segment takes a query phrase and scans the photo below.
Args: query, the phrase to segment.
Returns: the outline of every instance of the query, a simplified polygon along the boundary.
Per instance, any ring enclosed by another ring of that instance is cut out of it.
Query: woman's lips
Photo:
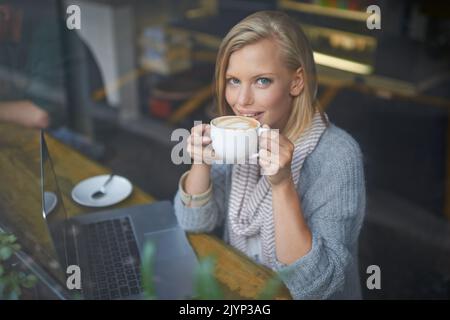
[[[238,115],[242,116],[249,117],[256,119],[259,119],[263,114],[265,112],[251,112],[253,113],[248,112],[246,113],[241,113]]]

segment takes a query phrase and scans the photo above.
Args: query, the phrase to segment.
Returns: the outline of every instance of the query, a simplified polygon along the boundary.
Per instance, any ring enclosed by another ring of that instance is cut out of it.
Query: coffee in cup
[[[210,123],[211,127],[211,134],[212,144],[218,163],[232,164],[257,163],[256,156],[258,152],[258,138],[262,131],[268,130],[270,129],[262,128],[260,123],[255,119],[242,116],[224,116],[213,119]]]
[[[222,116],[224,117],[220,117],[213,120],[214,125],[220,128],[227,129],[234,129],[239,130],[254,129],[258,127],[260,125],[258,121],[254,119],[242,116]]]

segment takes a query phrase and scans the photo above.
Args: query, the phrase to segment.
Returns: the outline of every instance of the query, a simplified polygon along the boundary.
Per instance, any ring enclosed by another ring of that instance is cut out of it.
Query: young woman
[[[178,221],[185,230],[193,232],[209,232],[224,225],[224,240],[256,261],[277,271],[294,299],[357,299],[361,297],[358,270],[358,239],[365,211],[365,187],[362,157],[358,144],[345,132],[331,123],[316,101],[317,86],[315,65],[311,48],[299,25],[284,13],[265,11],[252,14],[233,27],[223,40],[218,53],[215,77],[216,92],[219,111],[223,115],[237,115],[255,118],[267,127],[279,130],[279,143],[278,160],[274,165],[270,148],[260,150],[259,164],[209,165],[212,155],[210,150],[209,125],[203,124],[192,128],[187,148],[192,158],[202,156],[203,163],[194,165],[182,176],[174,203]],[[261,175],[261,170],[277,165],[273,175]],[[262,145],[271,145],[267,140],[275,137],[266,132],[261,135],[260,141],[267,139]],[[193,139],[195,135],[203,137]]]

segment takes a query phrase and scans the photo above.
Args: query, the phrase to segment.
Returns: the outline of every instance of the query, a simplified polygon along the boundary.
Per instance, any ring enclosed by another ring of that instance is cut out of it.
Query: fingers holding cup
[[[187,141],[187,150],[191,157],[194,161],[194,164],[200,164],[205,163],[205,154],[208,158],[210,156],[210,152],[206,148],[211,145],[211,139],[209,135],[210,129],[208,124],[200,124],[195,126],[191,129],[191,133]]]
[[[277,173],[279,169],[279,165],[278,156],[271,152],[265,149],[261,149],[259,152],[259,164],[261,167],[262,172],[260,173],[263,175],[273,175]]]

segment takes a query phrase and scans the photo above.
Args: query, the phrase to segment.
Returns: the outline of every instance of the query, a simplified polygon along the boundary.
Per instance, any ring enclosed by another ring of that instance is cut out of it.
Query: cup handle
[[[264,132],[270,131],[271,130],[270,128],[258,127],[257,129],[257,133],[258,137]],[[259,157],[259,153],[255,153],[250,156],[250,159],[254,159]],[[259,145],[258,148],[259,150]]]
[[[270,131],[272,129],[263,127],[258,127],[257,130],[257,135],[259,136],[264,132]]]

